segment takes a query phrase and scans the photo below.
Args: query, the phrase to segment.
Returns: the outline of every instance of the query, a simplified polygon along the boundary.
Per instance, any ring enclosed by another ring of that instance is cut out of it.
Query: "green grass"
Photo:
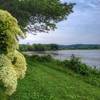
[[[26,77],[22,80],[21,81],[19,80],[17,91],[10,97],[10,100],[100,100],[100,87],[98,86],[93,85],[88,82],[84,81],[83,77],[82,77],[79,75],[66,68],[65,70],[60,64],[59,64],[54,61],[42,62],[34,60],[31,58],[27,58],[28,67]]]

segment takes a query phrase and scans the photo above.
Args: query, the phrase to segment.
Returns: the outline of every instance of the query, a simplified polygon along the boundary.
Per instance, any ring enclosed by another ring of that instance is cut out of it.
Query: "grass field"
[[[63,67],[56,63],[51,61],[49,62],[43,62],[35,61],[31,58],[27,58],[28,67],[26,76],[23,80],[19,81],[18,87],[16,92],[10,97],[10,100],[100,100],[100,87],[94,85],[88,84],[90,83],[83,81],[85,80],[80,77],[77,76],[80,76],[71,71],[67,69],[65,69],[66,71],[61,70],[59,69]]]

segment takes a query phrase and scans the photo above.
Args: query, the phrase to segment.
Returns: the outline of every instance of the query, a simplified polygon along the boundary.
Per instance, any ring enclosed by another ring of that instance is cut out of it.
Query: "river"
[[[38,52],[25,52],[30,55],[34,54],[32,55],[36,54],[41,55],[50,54],[51,55],[56,59],[62,60],[69,59],[72,54],[73,54],[77,57],[80,57],[82,61],[83,62],[91,66],[94,66],[100,68],[100,50],[59,50],[57,51],[52,51]]]

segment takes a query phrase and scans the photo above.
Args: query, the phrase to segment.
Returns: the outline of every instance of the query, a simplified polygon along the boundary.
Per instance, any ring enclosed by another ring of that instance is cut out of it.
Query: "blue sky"
[[[60,0],[63,2],[67,1],[68,2],[75,2],[76,4],[76,6],[74,8],[74,13],[73,13],[70,15],[69,15],[68,19],[57,24],[58,29],[54,30],[56,31],[51,31],[48,33],[37,33],[37,35],[28,34],[27,38],[23,40],[20,40],[20,43],[31,43],[29,44],[36,43],[49,43],[66,44],[89,44],[87,43],[92,44],[100,44],[100,0]]]

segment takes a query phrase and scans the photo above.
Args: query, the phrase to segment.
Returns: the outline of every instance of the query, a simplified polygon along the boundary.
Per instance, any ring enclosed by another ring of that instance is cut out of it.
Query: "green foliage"
[[[75,55],[72,55],[70,59],[71,60],[67,60],[63,61],[64,66],[67,67],[75,72],[80,74],[83,75],[89,75],[90,73],[89,74],[90,69],[89,71],[89,66],[85,65],[87,64],[82,63],[79,57],[75,57]]]
[[[93,85],[91,84],[93,80],[96,76],[92,77],[91,83],[88,83],[88,79],[87,78],[87,82],[83,80],[87,77],[90,78],[90,76],[82,76],[81,78],[81,75],[77,74],[63,66],[58,64],[54,61],[44,62],[36,61],[31,57],[26,57],[28,66],[27,73],[27,74],[25,78],[19,82],[17,91],[10,97],[10,100],[99,100],[100,98],[100,87],[98,87],[95,85]],[[98,83],[99,84],[100,84],[99,80]],[[97,79],[100,80],[100,78]],[[97,80],[96,78],[95,81]]]
[[[11,62],[5,55],[1,54],[0,57],[0,83],[3,83],[3,86],[7,89],[3,90],[5,94],[6,93],[7,95],[11,95],[14,91],[15,92],[17,85],[17,78],[16,73]]]
[[[100,45],[98,44],[73,44],[71,45],[59,45],[59,49],[65,49],[72,50],[83,49],[81,50],[87,49],[85,50],[91,49],[89,50],[94,49],[100,49]]]
[[[18,48],[18,38],[19,36],[22,37],[24,36],[24,33],[23,33],[18,25],[18,24],[17,20],[13,17],[10,15],[12,14],[10,14],[6,11],[0,10],[0,53],[5,53],[12,52]]]
[[[57,44],[35,44],[31,45],[27,44],[20,44],[19,49],[22,51],[41,51],[54,50],[58,50],[59,49]]]
[[[27,68],[26,67],[27,64],[26,63],[25,57],[19,52],[16,50],[13,54],[13,59],[10,60],[12,60],[12,64],[15,66],[13,66],[16,72],[17,78],[17,79],[21,79],[24,78],[25,74]],[[8,56],[9,58],[9,55]]]
[[[42,56],[34,55],[32,57],[33,60],[41,62],[48,62],[52,60],[52,57],[49,55]]]
[[[16,90],[17,86],[17,81],[19,78],[23,78],[25,74],[26,70],[26,62],[24,56],[15,49],[18,49],[18,38],[20,37],[24,37],[24,33],[21,30],[16,19],[10,14],[6,11],[0,10],[0,96],[3,96],[1,97],[0,98],[2,98],[2,100],[6,100],[6,96],[9,95],[9,96],[13,94]]]
[[[60,66],[62,66],[61,70],[67,72],[65,70],[69,69],[70,70],[76,73],[77,74],[81,75],[82,76],[89,76],[94,75],[95,76],[96,74],[96,77],[100,77],[100,70],[96,69],[97,68],[92,68],[92,67],[83,63],[82,62],[80,58],[75,56],[76,55],[72,55],[69,60],[65,60],[63,61],[57,60],[53,58],[52,57],[51,55],[47,55],[41,56],[37,55],[33,55],[30,57],[26,55],[26,58],[31,59],[36,62],[42,62],[40,63],[44,62],[42,63],[51,62],[52,62]],[[57,67],[56,69],[58,69]]]
[[[0,7],[1,9],[5,9],[9,11],[14,17],[16,17],[20,25],[25,28],[28,24],[27,30],[30,31],[38,31],[42,32],[44,31],[48,31],[52,29],[53,31],[56,27],[56,23],[61,21],[67,18],[68,15],[72,12],[73,12],[72,9],[74,4],[72,3],[69,4],[65,3],[61,3],[61,1],[59,0],[11,0],[3,1],[5,0],[0,0]]]

